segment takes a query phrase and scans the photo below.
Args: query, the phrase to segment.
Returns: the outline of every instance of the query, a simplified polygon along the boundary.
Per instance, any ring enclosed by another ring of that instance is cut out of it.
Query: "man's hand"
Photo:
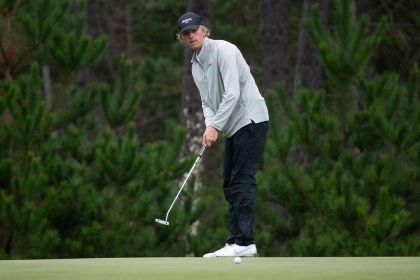
[[[202,144],[208,147],[212,146],[212,144],[216,142],[218,136],[218,132],[214,127],[210,126],[208,126],[205,131],[203,135],[202,142]]]

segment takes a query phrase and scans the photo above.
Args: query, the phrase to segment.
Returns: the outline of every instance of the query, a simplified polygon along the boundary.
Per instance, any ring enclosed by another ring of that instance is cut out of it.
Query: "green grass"
[[[269,280],[297,280],[302,279],[321,280],[336,279],[367,280],[373,279],[388,280],[420,280],[420,257],[381,257],[375,258],[364,257],[360,258],[242,258],[242,264],[233,264],[233,258],[204,259],[200,258],[131,258],[46,260],[20,260],[0,261],[0,280],[21,280],[28,279],[35,280],[39,279],[46,280],[65,280],[69,279],[80,280],[105,280],[109,279],[126,280],[134,279],[141,280],[169,279],[174,280],[218,279],[240,280],[248,279]]]

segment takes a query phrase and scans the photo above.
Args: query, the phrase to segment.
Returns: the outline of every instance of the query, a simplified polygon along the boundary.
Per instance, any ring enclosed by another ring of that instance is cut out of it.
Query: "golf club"
[[[194,163],[187,176],[177,194],[169,208],[166,214],[166,216],[165,220],[157,219],[155,219],[155,222],[159,224],[166,225],[168,226],[169,224],[168,217],[170,212],[178,197],[185,185],[196,165],[202,156],[206,148],[206,146],[202,146],[202,147]]]

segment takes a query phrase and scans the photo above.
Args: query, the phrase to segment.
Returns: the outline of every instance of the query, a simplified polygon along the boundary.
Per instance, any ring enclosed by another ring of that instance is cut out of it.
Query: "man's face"
[[[204,41],[205,35],[204,31],[200,28],[196,29],[198,30],[185,30],[185,31],[181,33],[181,41],[188,47],[198,53],[201,49]]]

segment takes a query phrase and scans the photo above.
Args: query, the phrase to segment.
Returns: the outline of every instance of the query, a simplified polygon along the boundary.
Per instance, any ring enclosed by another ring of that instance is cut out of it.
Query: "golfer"
[[[268,112],[265,101],[258,89],[249,67],[238,48],[227,41],[209,39],[209,29],[202,25],[200,16],[191,12],[187,12],[178,19],[178,38],[182,44],[193,50],[192,63],[192,74],[201,98],[206,128],[202,138],[202,144],[210,147],[217,141],[219,132],[223,133],[226,137],[224,157],[224,183],[223,188],[225,197],[229,205],[229,215],[230,233],[223,248],[211,253],[205,254],[205,257],[257,256],[257,250],[253,236],[256,202],[256,181],[255,176],[261,161],[268,129]]]

